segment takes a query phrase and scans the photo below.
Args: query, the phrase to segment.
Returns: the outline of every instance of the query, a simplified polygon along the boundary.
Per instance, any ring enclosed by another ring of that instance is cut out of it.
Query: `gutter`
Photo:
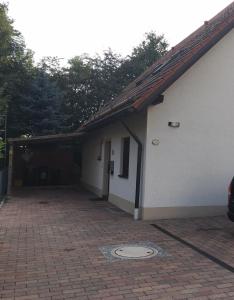
[[[134,217],[134,220],[139,220],[140,218],[140,193],[141,175],[142,156],[142,152],[143,148],[141,141],[139,139],[129,128],[122,120],[121,122],[124,127],[129,133],[133,139],[134,139],[138,146],[137,157],[137,170],[136,177],[135,196]]]

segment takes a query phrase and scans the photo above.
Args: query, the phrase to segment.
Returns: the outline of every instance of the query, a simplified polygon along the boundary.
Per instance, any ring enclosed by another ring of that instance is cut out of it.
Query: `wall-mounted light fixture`
[[[168,122],[168,126],[174,128],[179,128],[180,126],[180,122],[170,122],[172,121]]]
[[[156,138],[152,140],[152,145],[157,146],[160,144],[160,140]]]

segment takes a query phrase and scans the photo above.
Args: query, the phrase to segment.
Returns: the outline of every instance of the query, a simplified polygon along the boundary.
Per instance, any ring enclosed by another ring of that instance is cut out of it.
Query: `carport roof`
[[[80,137],[84,135],[84,132],[78,132],[77,130],[77,132],[49,135],[40,136],[30,137],[11,138],[8,139],[8,143],[11,144],[25,144],[50,142],[66,140],[72,140],[76,138]]]

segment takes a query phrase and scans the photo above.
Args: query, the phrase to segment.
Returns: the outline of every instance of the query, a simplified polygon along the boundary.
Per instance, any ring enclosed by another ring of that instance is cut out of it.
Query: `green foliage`
[[[20,33],[14,30],[12,22],[7,15],[7,6],[0,4],[0,95],[0,113],[7,113],[8,117],[8,124],[7,129],[8,137],[20,136],[24,134],[29,135],[37,135],[53,133],[61,131],[60,125],[62,122],[60,112],[61,99],[63,94],[52,79],[52,67],[55,68],[52,63],[56,63],[55,60],[44,59],[40,66],[34,66],[33,61],[33,55],[31,51],[26,48],[22,37]]]
[[[5,147],[6,143],[1,139],[0,140],[0,160],[4,158],[5,156]]]
[[[69,61],[68,67],[63,70],[63,74],[59,76],[58,83],[60,87],[64,92],[64,100],[63,105],[64,111],[68,117],[66,121],[67,128],[72,129],[77,129],[83,121],[87,120],[90,116],[98,110],[103,104],[112,99],[116,92],[122,89],[121,83],[116,76],[116,73],[121,63],[121,58],[110,50],[104,52],[103,57],[97,56],[93,58],[86,55],[85,56],[75,57]]]
[[[150,32],[145,34],[145,39],[138,46],[134,48],[131,54],[126,58],[121,66],[120,71],[120,76],[123,75],[123,85],[125,86],[128,84],[146,70],[146,68],[150,66],[154,63],[161,57],[167,53],[168,44],[165,39],[163,35],[159,35],[157,36],[155,32]]]
[[[20,33],[13,28],[12,22],[7,15],[8,11],[6,5],[0,3],[0,113],[4,114],[8,111],[9,126],[8,131],[14,135],[13,127],[19,128],[19,120],[15,120],[14,113],[18,110],[22,96],[27,91],[27,84],[31,77],[31,71],[33,67],[32,60],[32,52],[26,49],[23,39]]]
[[[55,82],[52,81],[49,75],[42,70],[38,70],[37,74],[32,82],[32,89],[30,95],[31,98],[30,105],[26,108],[31,110],[31,118],[29,118],[30,122],[29,126],[30,134],[34,135],[47,134],[53,134],[57,133],[61,131],[62,117],[61,108],[62,96],[62,92],[58,87]]]
[[[57,86],[55,82],[53,82],[48,74],[42,70],[38,68],[34,73],[28,84],[27,88],[27,92],[22,96],[21,102],[17,110],[13,112],[10,111],[12,116],[13,114],[16,122],[18,120],[20,124],[18,136],[23,133],[30,136],[39,135],[53,134],[57,133],[61,131],[61,126],[60,128],[62,122],[61,118],[60,109],[62,97],[62,93]],[[13,120],[10,120],[10,125],[14,124]],[[15,132],[18,128],[14,128]]]
[[[93,57],[86,55],[77,56],[71,59],[66,67],[61,67],[60,60],[55,57],[45,57],[36,67],[33,61],[33,53],[27,49],[20,33],[14,29],[12,21],[8,16],[7,6],[0,3],[0,115],[7,112],[8,122],[7,131],[9,137],[24,135],[32,136],[76,130],[79,126],[101,107],[113,99],[133,80],[138,76],[149,66],[166,53],[168,45],[163,36],[158,36],[153,32],[146,34],[145,39],[136,47],[128,57],[122,57],[110,49],[104,52],[102,56],[97,55]]]
[[[129,83],[137,77],[159,58],[166,53],[168,45],[163,36],[158,36],[153,32],[149,32],[146,36],[145,40],[133,49],[133,53],[125,58],[113,53],[111,49],[104,52],[102,57],[98,56],[90,57],[86,55],[82,56],[78,56],[70,60],[68,66],[62,73],[60,70],[58,83],[64,92],[64,99],[63,106],[67,116],[66,125],[69,130],[77,129],[80,125],[106,103],[113,100]]]

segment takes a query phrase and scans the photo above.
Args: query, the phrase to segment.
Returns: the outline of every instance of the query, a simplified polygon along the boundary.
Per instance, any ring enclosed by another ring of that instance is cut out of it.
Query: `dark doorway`
[[[72,144],[56,143],[45,144],[35,144],[23,146],[16,146],[14,158],[13,186],[17,187],[26,186],[46,186],[69,185],[73,185],[79,183],[79,181],[81,170],[81,152],[79,148]]]
[[[111,158],[111,141],[106,141],[104,145],[104,157],[103,180],[103,197],[107,199],[108,199],[109,193],[110,178]]]

